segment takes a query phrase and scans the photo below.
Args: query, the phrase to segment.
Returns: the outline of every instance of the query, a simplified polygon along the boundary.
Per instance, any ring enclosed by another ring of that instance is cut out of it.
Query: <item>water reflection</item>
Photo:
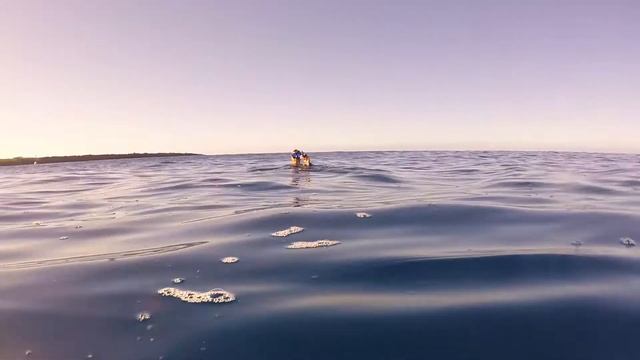
[[[291,172],[291,180],[290,185],[296,187],[307,187],[311,185],[311,170],[307,169],[292,167]]]
[[[309,204],[311,200],[309,196],[304,194],[303,191],[307,188],[311,187],[311,173],[310,169],[306,169],[294,167],[291,170],[291,180],[290,185],[298,189],[293,189],[300,192],[296,192],[292,199],[291,204],[292,207],[302,207]]]

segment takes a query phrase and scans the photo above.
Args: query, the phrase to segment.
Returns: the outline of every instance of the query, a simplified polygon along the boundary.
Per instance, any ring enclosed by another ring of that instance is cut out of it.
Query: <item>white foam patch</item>
[[[150,319],[151,318],[151,314],[147,312],[143,312],[136,315],[136,319],[140,322],[143,322]]]
[[[226,258],[222,258],[221,261],[222,263],[229,264],[237,263],[239,260],[239,258],[237,257],[224,257]]]
[[[355,214],[358,218],[370,218],[372,215],[368,213],[364,212],[359,212]]]
[[[306,241],[294,242],[287,246],[288,249],[306,249],[324,247],[328,247],[340,244],[340,241],[330,240],[320,240],[316,241],[308,242]]]
[[[291,226],[289,228],[272,233],[271,235],[275,237],[284,237],[301,232],[305,229],[304,228],[296,226]]]
[[[175,278],[171,281],[175,284],[179,284],[184,282],[186,280],[183,278]]]
[[[168,297],[173,297],[189,303],[228,303],[236,300],[235,295],[222,289],[217,288],[205,292],[201,292],[188,290],[183,290],[168,287],[158,290],[158,294]]]
[[[621,238],[620,241],[621,244],[627,247],[632,247],[636,246],[636,244],[634,240],[628,237],[623,237],[625,238]]]
[[[66,240],[70,238],[67,236],[62,236],[58,238],[60,239],[58,240]]]

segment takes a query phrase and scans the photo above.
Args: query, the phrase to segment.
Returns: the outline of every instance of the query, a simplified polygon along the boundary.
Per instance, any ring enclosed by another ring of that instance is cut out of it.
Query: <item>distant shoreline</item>
[[[100,160],[126,159],[143,158],[168,157],[200,155],[195,153],[130,153],[128,154],[115,154],[85,155],[59,156],[35,157],[18,157],[10,159],[0,159],[0,166],[31,165],[35,163],[40,164],[54,163],[71,162],[91,161]]]

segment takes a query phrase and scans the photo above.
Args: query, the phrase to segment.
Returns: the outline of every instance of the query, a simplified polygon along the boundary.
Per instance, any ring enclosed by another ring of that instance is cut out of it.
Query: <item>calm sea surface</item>
[[[287,154],[187,157],[119,160],[0,168],[0,359],[603,359],[640,359],[640,248],[622,245],[621,238],[640,239],[640,155],[504,152],[362,152],[313,154],[316,166],[308,170],[289,168]],[[200,291],[221,288],[235,295],[235,302],[194,304],[157,294],[164,287]],[[326,240],[341,241],[337,246],[307,249],[287,249],[290,242]],[[287,237],[275,237],[270,234],[292,226],[304,227],[304,231]],[[228,265],[219,260],[230,255],[240,260]],[[135,318],[146,311],[151,317],[143,322]],[[367,212],[371,218],[357,218],[356,212]]]

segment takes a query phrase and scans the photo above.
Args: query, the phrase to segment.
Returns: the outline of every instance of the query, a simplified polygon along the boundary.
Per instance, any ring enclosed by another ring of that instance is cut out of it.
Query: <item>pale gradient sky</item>
[[[308,151],[384,149],[539,149],[640,152],[640,1],[482,0],[457,1],[295,0],[164,1],[108,0],[0,0],[0,157],[167,151],[218,153],[287,151],[296,146]]]

